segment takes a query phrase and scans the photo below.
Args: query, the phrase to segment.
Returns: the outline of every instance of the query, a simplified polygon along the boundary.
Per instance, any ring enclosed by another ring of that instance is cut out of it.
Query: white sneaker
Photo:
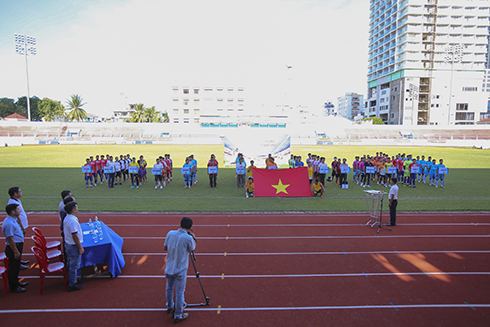
[[[164,188],[162,187],[164,186],[160,185],[160,189]]]
[[[158,187],[158,186],[159,185],[155,186],[155,189],[159,188]]]

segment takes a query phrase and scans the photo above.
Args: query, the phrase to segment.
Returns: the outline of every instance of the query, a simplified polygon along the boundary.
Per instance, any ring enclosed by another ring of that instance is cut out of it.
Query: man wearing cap
[[[164,250],[168,252],[166,262],[165,275],[167,280],[166,285],[167,313],[173,313],[174,323],[178,323],[188,318],[189,313],[182,313],[185,305],[184,296],[190,252],[194,251],[196,242],[195,236],[191,229],[193,222],[191,218],[187,217],[183,217],[180,223],[181,228],[177,230],[173,230],[168,233],[165,239]],[[176,289],[175,304],[173,299],[174,287]]]

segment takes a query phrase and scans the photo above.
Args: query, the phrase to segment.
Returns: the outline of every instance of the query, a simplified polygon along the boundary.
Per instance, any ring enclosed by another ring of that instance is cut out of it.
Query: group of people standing
[[[26,230],[29,225],[27,215],[23,207],[20,199],[22,196],[22,190],[18,187],[11,187],[8,192],[10,197],[7,205],[5,209],[7,216],[3,222],[2,227],[2,232],[6,240],[5,254],[9,260],[8,275],[8,280],[9,288],[11,293],[21,293],[25,292],[28,281],[20,282],[19,277],[20,270],[28,269],[29,260],[22,260],[22,256],[24,245],[24,241]],[[80,258],[84,251],[82,244],[83,242],[83,234],[77,217],[75,216],[78,212],[78,205],[75,200],[70,191],[63,191],[62,196],[63,200],[59,205],[59,210],[63,240],[64,260],[67,268],[68,276],[68,292],[81,290],[85,286],[77,284],[77,272],[80,266]]]
[[[148,181],[147,170],[148,163],[142,154],[137,161],[135,157],[131,157],[130,154],[117,156],[114,157],[108,154],[106,156],[102,155],[88,158],[82,168],[82,171],[85,175],[85,182],[86,188],[97,186],[98,183],[107,183],[109,188],[114,188],[115,185],[123,185],[123,182],[131,180],[131,188],[138,188]],[[162,156],[158,156],[151,172],[155,175],[155,189],[164,187],[166,183],[172,181],[172,175],[173,163],[169,153]]]

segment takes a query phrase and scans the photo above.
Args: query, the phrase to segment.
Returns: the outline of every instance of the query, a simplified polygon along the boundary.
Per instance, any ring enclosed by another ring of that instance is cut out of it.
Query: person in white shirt
[[[65,237],[65,242],[66,246],[65,251],[67,256],[68,284],[68,292],[77,291],[83,289],[85,286],[77,284],[77,272],[80,267],[81,256],[84,252],[84,249],[82,245],[83,241],[83,233],[77,217],[75,216],[78,212],[78,206],[77,202],[70,202],[65,205],[65,210],[67,214],[63,221],[63,230]]]
[[[159,188],[157,187],[163,188],[163,175],[162,177],[163,171],[163,164],[161,163],[159,157],[158,159],[157,157],[156,162],[153,167],[155,170],[159,170],[159,174],[154,174],[155,176],[155,182],[156,184],[155,189]]]
[[[185,291],[190,252],[195,250],[196,244],[196,240],[195,235],[192,231],[193,220],[188,217],[183,217],[180,223],[181,229],[169,231],[165,239],[164,248],[167,253],[165,273],[166,281],[167,314],[173,313],[174,323],[178,323],[188,318],[189,314],[183,312],[185,306],[184,293]],[[175,302],[174,299],[174,288],[175,290]]]
[[[390,182],[391,188],[390,187],[389,197],[390,219],[390,223],[387,224],[387,226],[396,226],[396,209],[398,202],[398,192],[399,188],[397,184],[397,178],[396,177],[392,178],[391,178]]]

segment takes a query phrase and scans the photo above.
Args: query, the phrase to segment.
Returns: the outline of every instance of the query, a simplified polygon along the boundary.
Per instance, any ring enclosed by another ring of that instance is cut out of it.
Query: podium
[[[377,235],[381,229],[383,229],[391,231],[392,230],[382,226],[382,212],[384,193],[384,191],[372,190],[365,191],[365,198],[368,209],[369,214],[371,219],[366,223],[366,226],[371,226],[371,228],[378,225]]]

